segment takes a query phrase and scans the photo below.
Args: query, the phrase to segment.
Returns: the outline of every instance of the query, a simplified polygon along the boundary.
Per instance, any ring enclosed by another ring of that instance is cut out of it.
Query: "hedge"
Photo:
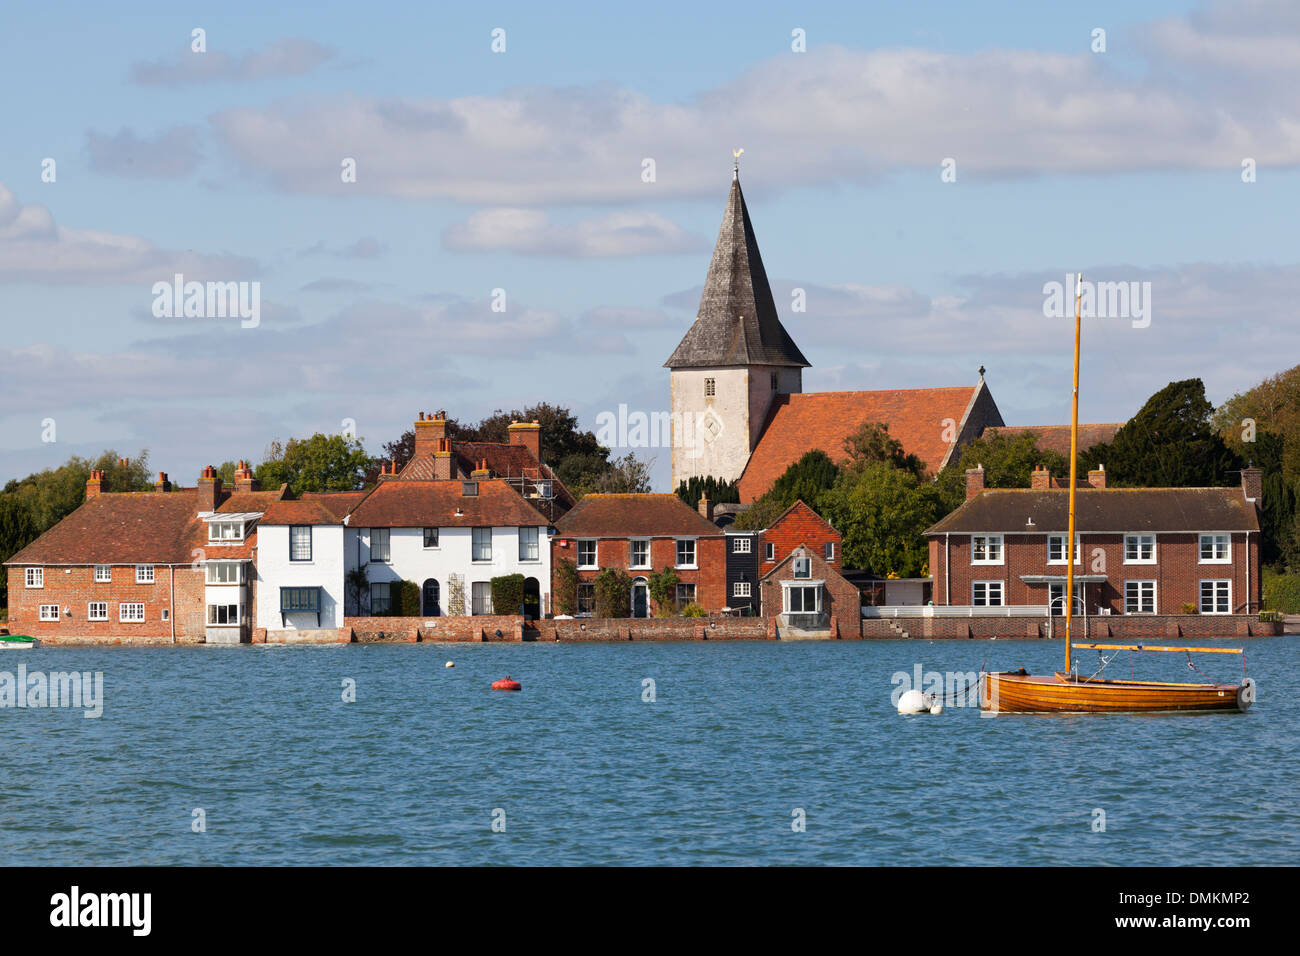
[[[1300,614],[1300,574],[1273,574],[1265,572],[1263,579],[1263,604],[1266,609],[1278,611],[1288,614]]]
[[[490,586],[493,614],[520,614],[522,609],[525,577],[521,574],[517,573],[490,578]]]

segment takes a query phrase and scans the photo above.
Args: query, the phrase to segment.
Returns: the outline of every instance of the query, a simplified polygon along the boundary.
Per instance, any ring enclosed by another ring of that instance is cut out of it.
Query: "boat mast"
[[[1076,282],[1076,316],[1074,342],[1072,408],[1070,452],[1068,526],[1068,532],[1066,545],[1067,565],[1065,604],[1065,670],[1068,675],[1071,671],[1071,627],[1073,598],[1076,527],[1076,501],[1079,373],[1082,276],[1079,272]]]

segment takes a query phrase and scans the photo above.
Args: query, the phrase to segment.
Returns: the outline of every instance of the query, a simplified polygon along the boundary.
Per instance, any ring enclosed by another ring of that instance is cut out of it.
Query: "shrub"
[[[597,574],[594,581],[595,601],[595,616],[602,618],[625,618],[631,615],[631,577],[621,569],[605,568]]]
[[[682,611],[682,616],[690,618],[698,618],[707,616],[707,612],[699,603],[691,602],[686,605]]]
[[[518,614],[522,612],[524,586],[525,578],[521,573],[491,577],[490,586],[493,614]]]
[[[1266,572],[1263,579],[1263,603],[1266,608],[1286,614],[1300,614],[1300,574],[1272,574]]]
[[[390,616],[401,617],[414,617],[421,615],[421,595],[419,586],[413,581],[402,580],[390,583],[391,608]]]
[[[660,572],[652,572],[647,579],[647,587],[656,609],[656,616],[661,617],[672,616],[675,610],[676,589],[680,579],[671,568],[666,567]]]
[[[577,609],[577,585],[579,577],[575,564],[572,560],[561,558],[555,562],[554,571],[553,607],[554,614],[573,616]]]
[[[1181,612],[1185,614],[1198,614],[1198,608],[1196,604],[1190,602],[1186,602],[1181,605]]]

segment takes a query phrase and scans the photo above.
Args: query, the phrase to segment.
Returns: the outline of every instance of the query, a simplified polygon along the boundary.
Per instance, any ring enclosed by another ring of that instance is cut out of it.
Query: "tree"
[[[929,551],[922,533],[943,515],[944,511],[939,490],[933,482],[919,478],[912,472],[895,468],[885,463],[875,462],[843,473],[834,486],[821,497],[822,515],[842,534],[844,566],[868,569],[881,576],[918,577],[926,574]]]
[[[956,463],[944,469],[936,479],[945,513],[958,507],[965,499],[965,470],[982,465],[985,471],[985,486],[991,488],[1030,488],[1032,472],[1038,467],[1045,467],[1055,476],[1068,478],[1068,462],[1066,457],[1055,451],[1040,449],[1037,445],[1039,433],[1028,431],[1011,435],[1000,432],[987,432],[964,447]]]
[[[625,618],[631,615],[631,592],[632,582],[630,576],[623,569],[611,568],[604,568],[594,577],[595,615],[602,618]]]
[[[554,585],[552,598],[555,615],[570,616],[576,615],[577,605],[577,587],[579,576],[574,561],[564,558],[558,558],[554,564]]]
[[[596,479],[594,491],[609,494],[643,493],[651,491],[650,470],[654,461],[644,462],[631,453],[613,460],[606,471]]]
[[[681,500],[693,508],[697,507],[701,498],[707,496],[714,504],[731,503],[739,503],[740,499],[737,482],[722,481],[712,476],[694,476],[680,482],[675,492]]]
[[[38,536],[36,525],[28,508],[13,495],[0,494],[0,562],[4,561],[23,548]],[[0,605],[7,606],[7,575],[0,574]]]
[[[823,450],[815,449],[806,453],[777,479],[769,490],[744,511],[737,515],[734,526],[738,530],[759,530],[766,527],[796,501],[801,500],[820,513],[818,502],[822,494],[833,486],[840,475],[840,469]]]
[[[901,443],[889,435],[887,424],[867,422],[860,426],[858,430],[844,439],[843,446],[847,459],[844,467],[859,470],[872,463],[883,463],[920,477],[926,472],[926,465],[916,455],[905,452]]]
[[[343,436],[318,433],[306,439],[291,439],[283,446],[277,439],[268,447],[265,460],[256,468],[256,476],[264,487],[275,488],[287,482],[293,493],[356,490],[362,488],[371,462],[360,441]]]
[[[655,605],[655,613],[657,617],[669,617],[674,613],[676,602],[676,590],[680,580],[673,569],[666,566],[661,572],[651,572],[647,578],[647,589]]]
[[[1099,444],[1080,454],[1080,471],[1105,464],[1108,486],[1129,487],[1191,487],[1222,486],[1237,480],[1242,463],[1211,425],[1212,404],[1206,399],[1203,382],[1198,378],[1171,383],[1153,395],[1132,419],[1118,430],[1112,442]]]

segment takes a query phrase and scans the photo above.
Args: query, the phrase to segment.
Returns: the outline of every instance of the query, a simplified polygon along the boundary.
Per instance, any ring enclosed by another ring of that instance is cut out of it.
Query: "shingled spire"
[[[696,319],[664,366],[670,369],[761,365],[770,366],[808,367],[809,363],[780,323],[737,174],[735,173]]]

